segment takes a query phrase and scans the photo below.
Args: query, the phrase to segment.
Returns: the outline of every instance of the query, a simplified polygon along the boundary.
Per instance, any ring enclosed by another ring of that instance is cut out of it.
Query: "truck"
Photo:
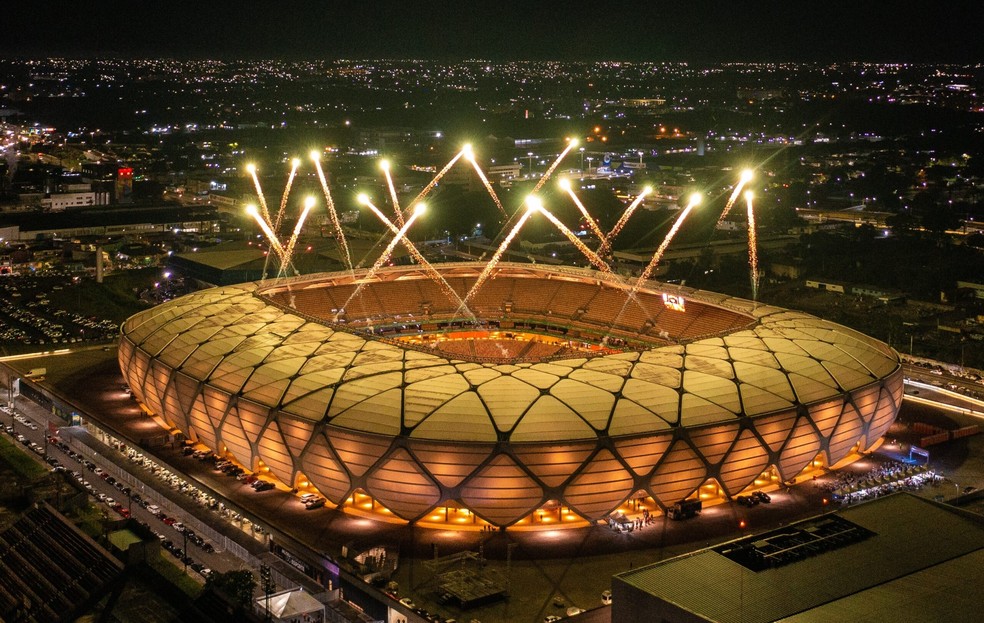
[[[676,503],[667,509],[667,515],[670,519],[679,520],[688,519],[696,516],[702,511],[702,503],[700,499],[694,500],[683,500]]]

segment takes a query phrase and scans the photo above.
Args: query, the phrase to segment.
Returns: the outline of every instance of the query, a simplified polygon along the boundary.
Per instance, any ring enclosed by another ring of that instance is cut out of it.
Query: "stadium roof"
[[[615,580],[697,616],[694,620],[755,623],[781,620],[802,623],[822,622],[829,623],[882,620],[954,621],[975,620],[984,605],[984,596],[977,587],[979,571],[984,563],[984,517],[946,507],[907,493],[900,493],[841,511],[836,515],[874,533],[870,538],[836,549],[829,550],[781,567],[754,572],[716,551],[721,547],[703,550],[615,576]],[[616,599],[613,620],[620,616]],[[767,539],[768,533],[755,538]]]
[[[198,292],[138,314],[124,324],[123,333],[139,350],[180,373],[176,382],[205,382],[210,387],[264,407],[274,408],[308,421],[327,421],[333,426],[388,436],[404,434],[412,438],[495,443],[506,432],[511,442],[565,441],[656,432],[674,427],[731,422],[744,415],[757,416],[790,410],[796,404],[817,403],[880,381],[899,367],[898,356],[889,347],[852,330],[803,313],[687,290],[688,299],[712,306],[727,306],[735,317],[747,316],[748,328],[683,344],[655,345],[645,351],[516,364],[463,361],[387,343],[295,314],[261,296],[259,284],[249,283]],[[522,270],[552,274],[561,269],[522,266]],[[566,274],[597,278],[597,273],[564,269]],[[397,268],[388,272],[409,280],[410,270]],[[326,276],[298,280],[299,287]]]

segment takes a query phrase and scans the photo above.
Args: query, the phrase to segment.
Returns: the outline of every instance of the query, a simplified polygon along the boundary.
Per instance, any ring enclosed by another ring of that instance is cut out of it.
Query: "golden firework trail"
[[[537,208],[562,234],[564,234],[579,251],[597,268],[602,272],[611,274],[611,268],[597,254],[592,251],[568,228],[551,213],[551,212],[541,205]]]
[[[297,170],[300,164],[300,159],[294,158],[291,163],[292,167],[286,183],[274,224],[273,230],[279,232],[286,209],[287,202],[292,185],[296,175]]]
[[[725,206],[725,207],[716,224],[720,225],[728,215],[731,209],[740,195],[745,185],[752,179],[753,175],[752,170],[743,171],[738,183],[735,187]]]
[[[532,190],[530,194],[535,195],[549,179],[560,163],[563,159],[572,149],[578,145],[578,141],[575,139],[571,139],[566,147],[546,171]]]
[[[621,216],[607,236],[603,237],[598,252],[599,255],[605,255],[611,248],[612,243],[624,227],[626,223],[647,195],[652,191],[652,187],[646,186],[642,191],[628,207]]]
[[[342,250],[345,263],[350,271],[353,267],[349,248],[343,231],[341,225],[320,160],[320,154],[317,152],[311,152],[311,158],[315,165],[320,184],[326,201],[326,205],[335,235],[337,241]]]
[[[403,215],[399,203],[398,197],[390,171],[390,164],[388,160],[381,160],[380,166],[384,173],[391,199],[398,227],[402,227],[404,223]]]
[[[751,274],[751,282],[753,293],[753,301],[757,301],[757,295],[759,283],[758,258],[757,255],[757,238],[755,220],[753,208],[753,192],[747,191],[744,196],[745,196],[747,203],[748,235],[748,246],[749,262]]]
[[[600,242],[605,240],[605,236],[598,225],[597,221],[590,215],[581,201],[576,195],[569,180],[565,178],[560,181],[561,189],[566,191],[580,212],[582,216],[587,222],[593,233]]]

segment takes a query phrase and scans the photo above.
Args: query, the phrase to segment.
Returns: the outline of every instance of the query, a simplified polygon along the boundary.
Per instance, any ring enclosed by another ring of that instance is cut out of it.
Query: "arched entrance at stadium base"
[[[829,466],[826,450],[819,452],[800,472],[784,481],[776,465],[770,465],[742,490],[735,492],[729,500],[726,489],[714,478],[707,479],[685,499],[700,499],[705,506],[710,508],[733,501],[738,495],[747,495],[755,491],[774,491],[793,484],[804,482],[854,463],[880,445],[880,440],[865,450],[865,440],[861,439],[833,466]],[[325,495],[300,471],[296,472],[292,488],[281,482],[261,459],[257,458],[251,475],[276,482],[297,495],[312,493],[324,496],[331,506],[353,516],[403,525],[411,521],[400,517],[362,489],[356,489],[338,504]],[[416,519],[414,523],[422,528],[473,530],[498,530],[501,526],[485,520],[479,515],[457,501],[447,499]],[[582,528],[597,524],[600,520],[591,520],[578,513],[575,509],[556,500],[549,500],[510,525],[506,529],[535,530],[539,529]],[[640,488],[606,516],[621,516],[631,519],[643,518],[646,514],[657,517],[664,516],[665,508],[644,490]],[[224,458],[236,461],[226,449]]]

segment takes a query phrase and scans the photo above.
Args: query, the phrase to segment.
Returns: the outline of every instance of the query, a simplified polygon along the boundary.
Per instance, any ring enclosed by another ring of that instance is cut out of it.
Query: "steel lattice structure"
[[[801,313],[720,295],[652,282],[626,304],[627,286],[588,270],[502,263],[469,304],[476,317],[505,331],[517,327],[597,344],[602,334],[618,338],[620,347],[597,353],[564,352],[517,364],[504,357],[452,356],[369,334],[391,329],[426,334],[462,317],[432,276],[418,267],[386,269],[359,288],[360,272],[311,275],[273,284],[249,283],[200,291],[133,316],[123,325],[119,359],[125,379],[146,408],[206,445],[254,468],[261,460],[283,483],[294,484],[301,473],[336,505],[361,489],[403,519],[416,520],[450,501],[497,525],[512,525],[552,499],[590,520],[604,517],[633,494],[643,490],[664,507],[687,497],[712,478],[732,497],[772,465],[788,480],[821,455],[830,466],[857,449],[870,449],[894,421],[903,395],[899,355],[886,345],[850,329]],[[473,263],[436,266],[448,285],[463,296],[485,266]],[[684,308],[670,309],[663,294]]]

